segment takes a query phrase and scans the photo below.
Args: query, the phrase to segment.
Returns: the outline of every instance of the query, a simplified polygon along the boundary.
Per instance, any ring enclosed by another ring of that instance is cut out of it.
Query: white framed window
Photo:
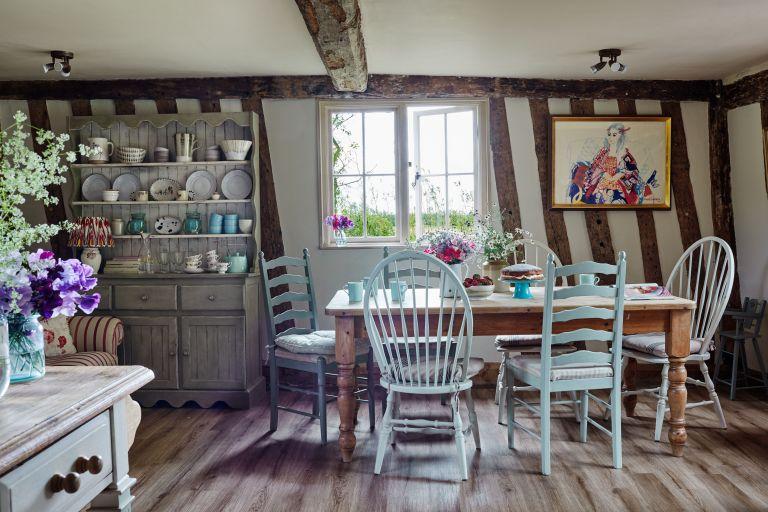
[[[445,228],[467,231],[472,228],[475,212],[485,213],[489,193],[488,164],[489,154],[487,116],[487,102],[483,100],[439,100],[396,101],[351,100],[344,101],[318,100],[318,120],[321,218],[338,212],[354,219],[355,227],[347,233],[349,244],[345,247],[360,247],[405,245],[431,230]],[[321,248],[334,247],[331,230],[322,227]]]

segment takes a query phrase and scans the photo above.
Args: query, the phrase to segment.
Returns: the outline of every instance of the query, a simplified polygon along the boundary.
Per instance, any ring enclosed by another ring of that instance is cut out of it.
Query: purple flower
[[[87,314],[91,314],[96,308],[100,302],[100,293],[95,293],[90,295],[83,295],[80,299],[78,306],[83,312]]]
[[[329,216],[324,219],[324,223],[330,227],[334,230],[340,230],[345,231],[353,228],[354,224],[353,220],[345,215],[341,214],[334,214]]]
[[[50,251],[46,251],[42,249],[39,249],[34,253],[27,255],[27,263],[30,269],[34,274],[45,270],[54,267],[57,263],[53,253]]]

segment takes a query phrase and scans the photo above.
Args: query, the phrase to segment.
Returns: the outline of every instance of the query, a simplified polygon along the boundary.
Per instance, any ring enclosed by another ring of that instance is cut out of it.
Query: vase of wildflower
[[[0,398],[6,393],[10,382],[10,371],[9,348],[9,336],[7,323],[3,317],[0,317]]]
[[[87,314],[92,313],[98,305],[100,298],[99,294],[85,294],[96,286],[97,282],[96,278],[92,277],[93,269],[76,259],[61,260],[55,258],[52,252],[41,250],[28,255],[26,259],[28,289],[22,289],[20,293],[29,297],[28,301],[8,316],[10,375],[11,383],[30,381],[42,377],[45,372],[45,345],[42,325],[40,319],[48,319],[61,315],[72,316],[79,310]]]
[[[424,252],[432,255],[447,264],[460,282],[465,278],[468,270],[467,260],[476,252],[476,244],[462,233],[448,230],[441,230],[428,233],[417,241],[425,246]],[[453,296],[456,292],[453,286],[446,282],[441,289],[441,295],[445,297]]]
[[[11,342],[9,330],[9,324],[11,320],[31,313],[31,303],[32,291],[27,269],[23,267],[23,258],[18,251],[14,250],[0,254],[0,398],[7,390],[13,370],[11,355]]]
[[[347,245],[347,241],[346,232],[354,227],[354,223],[352,219],[342,214],[334,214],[326,217],[323,223],[333,230],[334,240],[337,246],[343,246]]]
[[[520,228],[516,228],[511,232],[504,232],[503,227],[503,218],[508,212],[496,211],[496,205],[492,205],[492,212],[482,216],[476,214],[475,231],[472,237],[483,260],[483,274],[493,278],[495,285],[494,291],[498,293],[509,293],[510,287],[508,283],[500,281],[501,271],[508,263],[510,258],[517,249],[523,239],[531,235]]]

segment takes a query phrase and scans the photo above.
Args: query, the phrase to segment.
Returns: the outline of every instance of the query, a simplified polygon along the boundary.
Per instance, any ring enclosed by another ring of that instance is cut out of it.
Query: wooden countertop
[[[90,419],[105,411],[114,403],[140,388],[154,378],[153,372],[141,366],[105,366],[101,367],[47,367],[44,378],[32,382],[11,385],[6,395],[0,398],[0,475],[4,474],[53,443]]]
[[[542,313],[544,306],[544,287],[532,288],[533,299],[515,299],[512,294],[496,293],[485,299],[469,299],[474,314],[491,313]],[[695,309],[697,303],[683,298],[672,297],[667,299],[639,300],[625,300],[624,305],[625,312],[653,310]],[[330,316],[363,316],[363,302],[349,304],[348,296],[345,291],[339,289],[325,308],[325,313]],[[567,309],[579,306],[588,306],[612,308],[614,299],[581,296],[568,299],[555,300],[555,310]],[[416,290],[416,308],[421,314],[429,303],[428,313],[439,313],[440,307],[439,289],[432,288],[427,298],[424,290]],[[402,306],[410,310],[413,306],[413,298],[409,289]],[[379,305],[384,311],[385,307],[384,291],[379,291]],[[450,311],[452,300],[444,299],[444,311]],[[393,305],[388,291],[386,291],[388,304]],[[463,311],[459,303],[456,311]],[[400,302],[395,302],[396,307],[400,306]]]

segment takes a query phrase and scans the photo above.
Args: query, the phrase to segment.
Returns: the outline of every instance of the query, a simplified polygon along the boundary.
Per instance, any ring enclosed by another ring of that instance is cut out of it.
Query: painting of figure
[[[632,209],[645,208],[666,209],[670,207],[669,196],[670,178],[670,117],[552,117],[552,130],[551,207],[566,209]]]

